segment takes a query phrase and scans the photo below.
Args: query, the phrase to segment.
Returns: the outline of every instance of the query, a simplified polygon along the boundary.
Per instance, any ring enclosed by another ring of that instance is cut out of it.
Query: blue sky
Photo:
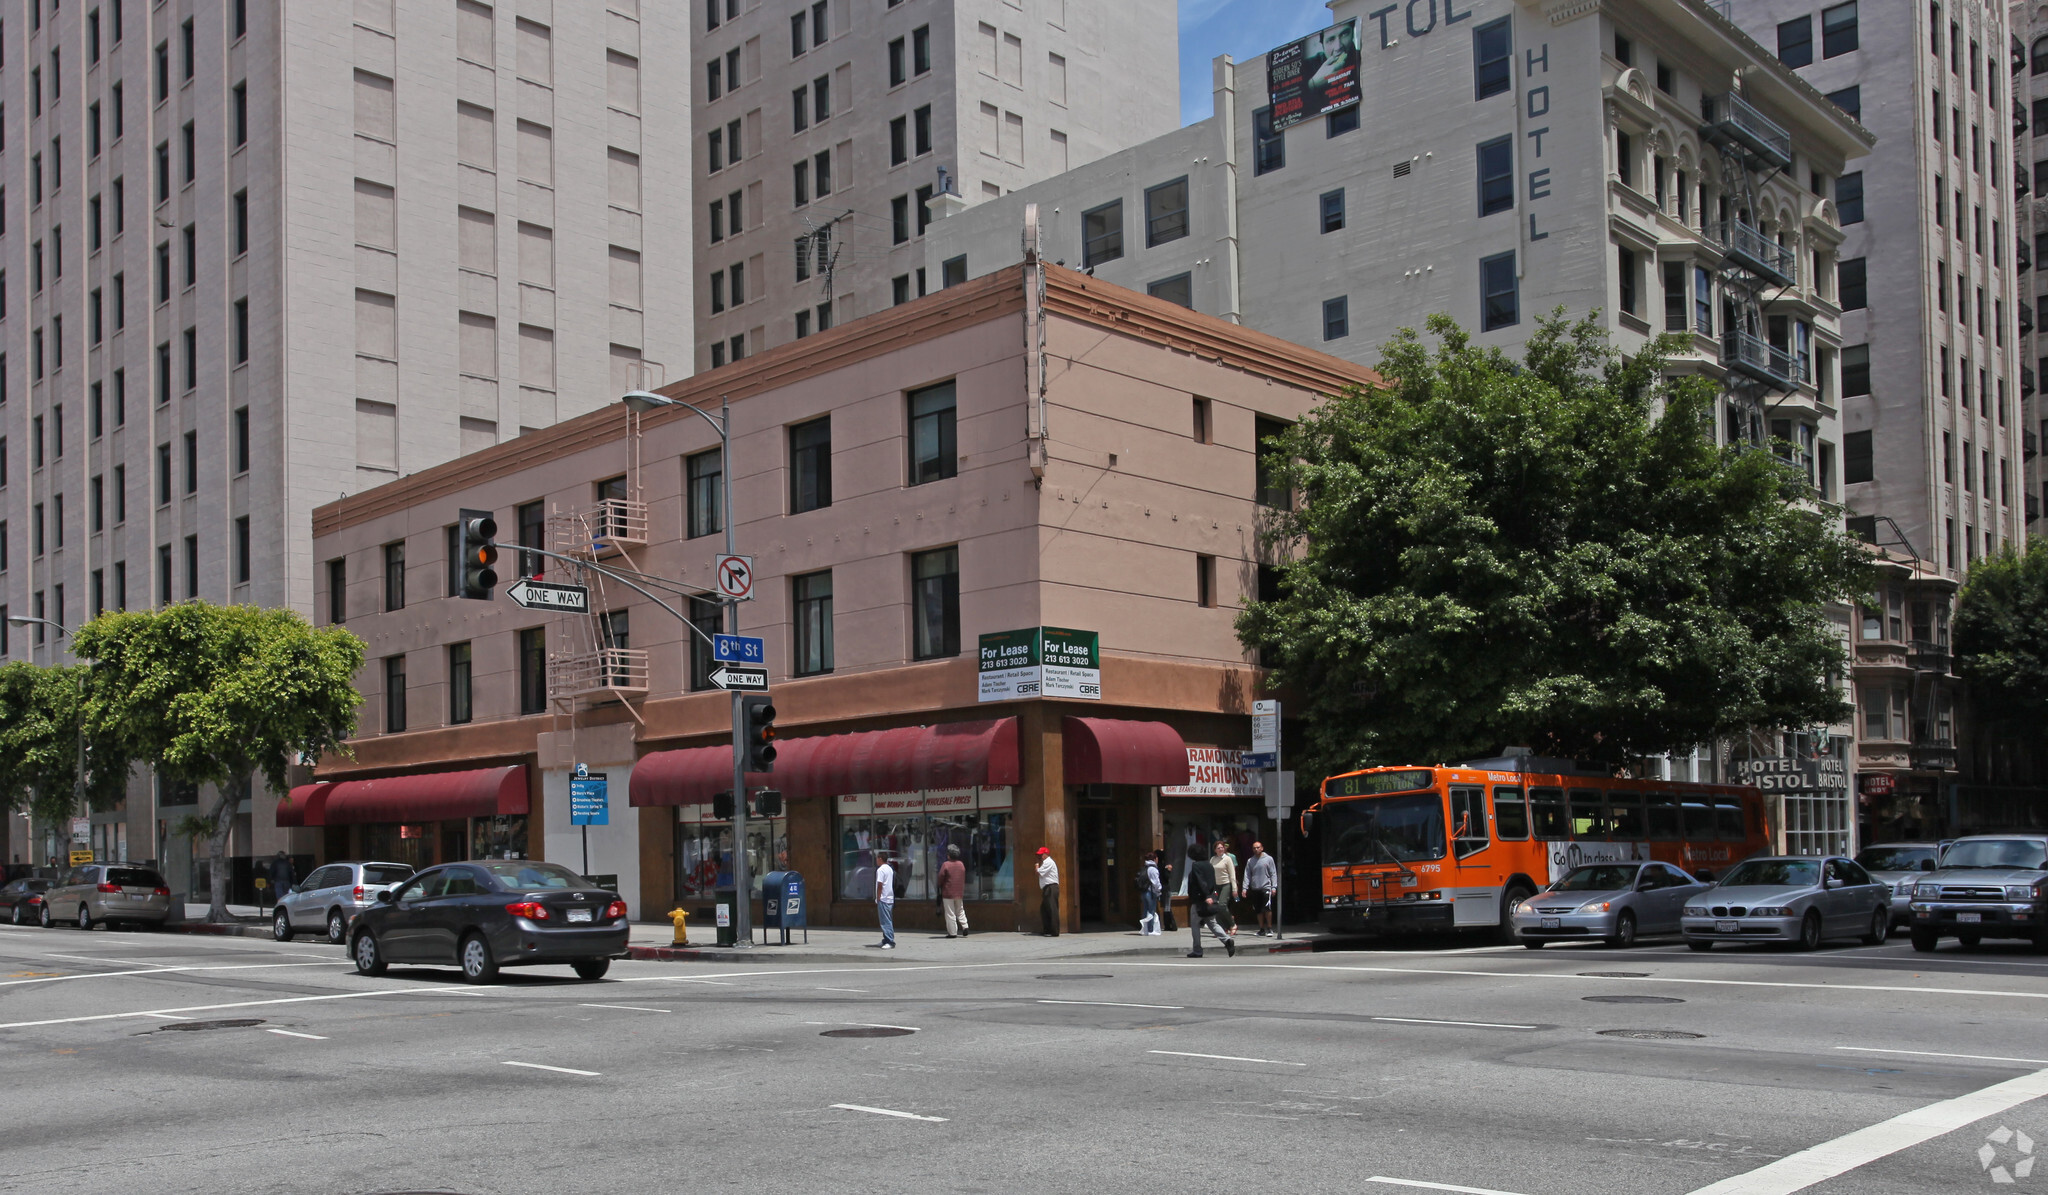
[[[1329,25],[1330,12],[1324,0],[1179,0],[1181,95],[1181,114],[1184,125],[1207,117],[1213,109],[1210,61],[1218,54],[1231,54],[1240,64],[1255,59],[1277,45]]]

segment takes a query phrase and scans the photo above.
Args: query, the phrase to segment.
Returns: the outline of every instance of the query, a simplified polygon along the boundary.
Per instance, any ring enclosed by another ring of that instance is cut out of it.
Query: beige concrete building
[[[751,0],[689,0],[697,16],[691,86],[697,195],[691,224],[697,262],[696,369],[715,367],[939,289],[943,279],[927,267],[923,247],[929,200],[951,188],[969,196],[999,196],[1173,129],[1178,125],[1178,24],[1174,0],[818,0],[778,5]]]
[[[789,863],[808,878],[813,921],[871,925],[875,851],[914,860],[905,924],[935,924],[926,883],[946,845],[961,845],[971,861],[973,925],[1006,931],[1038,920],[1030,861],[1041,844],[1055,852],[1066,925],[1136,920],[1130,873],[1141,850],[1226,837],[1242,850],[1274,829],[1235,753],[1249,747],[1257,672],[1233,632],[1237,610],[1259,587],[1257,436],[1371,373],[1335,358],[1051,266],[1042,280],[1015,267],[665,388],[664,395],[711,408],[732,398],[732,501],[738,550],[755,558],[754,597],[740,606],[740,631],[765,639],[782,757],[753,783],[783,791],[786,813],[750,823],[753,875]],[[566,795],[575,762],[608,778],[610,824],[590,828],[588,870],[617,878],[637,917],[704,907],[731,874],[733,832],[710,805],[731,784],[730,699],[711,685],[708,653],[682,617],[715,631],[720,608],[699,598],[724,547],[717,433],[689,410],[655,411],[634,426],[619,405],[319,508],[314,552],[346,585],[319,598],[369,643],[362,734],[285,807],[299,852],[430,861],[512,851],[585,866]],[[441,595],[444,530],[458,508],[482,508],[581,559],[596,556],[675,608],[556,560],[535,561],[549,580],[591,584],[590,615],[549,614]],[[1043,695],[983,677],[982,636],[1044,627],[1094,647],[1098,688]],[[391,610],[390,560],[409,599]]]
[[[102,611],[195,598],[312,609],[318,577],[308,532],[314,507],[592,409],[643,379],[642,352],[661,330],[691,326],[688,244],[649,233],[691,218],[685,98],[644,78],[641,64],[684,61],[690,39],[679,5],[622,0],[391,0],[285,4],[267,0],[28,0],[8,8],[0,71],[0,611],[75,625]],[[152,820],[148,783],[138,780],[128,811],[96,816],[95,848],[120,859],[154,857],[160,828],[187,810],[168,804]],[[13,626],[0,639],[0,658],[58,661],[65,652],[46,628]],[[275,848],[265,813],[236,835],[236,856]],[[11,824],[10,861],[48,848]],[[165,849],[174,885],[184,888],[183,841]]]

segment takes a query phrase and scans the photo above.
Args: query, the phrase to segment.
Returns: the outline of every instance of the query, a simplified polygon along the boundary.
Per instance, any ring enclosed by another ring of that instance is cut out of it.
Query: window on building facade
[[[1822,58],[1831,58],[1857,50],[1859,45],[1858,8],[1857,0],[1850,1],[1821,10],[1822,46]]]
[[[1835,182],[1835,199],[1839,220],[1842,225],[1861,223],[1864,218],[1864,192],[1862,171],[1840,175]]]
[[[1473,28],[1473,45],[1475,88],[1475,99],[1483,100],[1493,95],[1508,92],[1512,85],[1511,21],[1506,16]]]
[[[956,385],[950,381],[909,393],[910,465],[909,484],[916,485],[953,477],[957,474]]]
[[[722,453],[718,448],[689,455],[686,459],[688,537],[694,538],[717,533],[723,529],[722,508]]]
[[[792,577],[794,673],[800,676],[824,674],[833,671],[833,606],[832,573],[828,570]]]
[[[1625,247],[1617,247],[1618,305],[1622,311],[1632,315],[1639,315],[1639,259],[1635,251]]]
[[[548,707],[546,634],[544,626],[519,630],[518,636],[519,710],[521,714],[545,713]]]
[[[472,687],[472,645],[467,642],[449,645],[447,649],[448,694],[449,698],[448,722],[452,725],[468,724],[473,719]]]
[[[1098,264],[1123,257],[1123,228],[1122,201],[1119,199],[1084,212],[1082,216],[1083,260],[1084,268],[1091,268]]]
[[[1837,291],[1842,311],[1867,308],[1867,288],[1866,263],[1863,257],[1840,260],[1837,265]]]
[[[1847,485],[1874,481],[1874,457],[1871,431],[1865,430],[1845,433],[1843,437],[1843,480]]]
[[[1189,231],[1189,210],[1188,177],[1182,177],[1147,189],[1144,194],[1146,221],[1146,243],[1148,248],[1186,237]]]
[[[1353,104],[1329,114],[1326,118],[1326,138],[1332,138],[1356,131],[1361,125],[1361,114],[1360,105]]]
[[[1146,288],[1148,295],[1192,309],[1194,305],[1192,298],[1192,274],[1184,272],[1176,275],[1149,283]]]
[[[1513,251],[1484,258],[1480,261],[1481,331],[1490,331],[1515,325],[1519,322],[1518,280],[1515,267],[1515,255]]]
[[[345,558],[337,558],[327,562],[326,568],[327,586],[327,621],[329,625],[340,626],[346,624],[347,571]]]
[[[1827,93],[1825,97],[1852,118],[1861,121],[1860,85],[1853,85],[1846,88]]]
[[[1477,149],[1479,188],[1479,216],[1483,216],[1514,208],[1514,194],[1512,148],[1512,137],[1502,137],[1480,144]]]
[[[1348,310],[1348,296],[1340,296],[1335,298],[1325,300],[1323,304],[1323,340],[1328,341],[1349,337]]]
[[[384,663],[385,733],[396,733],[405,731],[407,727],[406,686],[406,660],[403,654],[386,657]]]
[[[1343,187],[1323,193],[1319,198],[1320,233],[1327,234],[1342,230],[1346,223],[1346,209],[1345,192]]]
[[[405,574],[405,541],[398,541],[384,545],[382,551],[384,574],[384,607],[386,612],[402,610],[406,603]]]
[[[1290,425],[1284,421],[1261,416],[1255,418],[1255,501],[1260,505],[1281,510],[1292,510],[1292,490],[1280,483],[1271,454],[1277,447],[1276,441],[1285,434]]]
[[[1813,19],[1810,13],[1779,23],[1777,27],[1777,55],[1786,66],[1795,68],[1810,65],[1813,60]]]
[[[1272,122],[1272,111],[1270,106],[1256,110],[1253,114],[1254,170],[1255,176],[1273,172],[1285,167],[1285,130],[1274,130]]]
[[[830,506],[832,501],[831,476],[831,438],[830,417],[826,416],[793,426],[789,429],[790,511],[795,514]]]
[[[959,560],[957,547],[947,547],[913,554],[911,558],[913,637],[913,658],[921,660],[956,656],[960,653]]]
[[[1871,392],[1869,344],[1843,346],[1841,352],[1841,372],[1843,397],[1868,396]]]

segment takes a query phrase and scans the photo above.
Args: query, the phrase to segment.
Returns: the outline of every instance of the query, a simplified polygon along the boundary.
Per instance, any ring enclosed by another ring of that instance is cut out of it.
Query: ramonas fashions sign
[[[1245,753],[1242,749],[1188,746],[1187,750],[1190,778],[1188,785],[1162,787],[1161,796],[1194,796],[1205,797],[1262,796],[1264,789],[1258,773],[1242,765],[1241,758]]]

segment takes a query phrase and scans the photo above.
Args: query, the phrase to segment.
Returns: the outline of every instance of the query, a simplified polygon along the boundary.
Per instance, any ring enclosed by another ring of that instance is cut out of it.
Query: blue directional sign
[[[713,638],[714,662],[759,666],[765,663],[763,638],[722,634],[715,634]]]
[[[587,772],[570,780],[571,826],[608,825],[608,796],[607,777],[606,773]]]
[[[1261,753],[1245,752],[1240,755],[1239,760],[1241,766],[1250,769],[1272,769],[1276,762],[1276,754],[1271,752]]]

